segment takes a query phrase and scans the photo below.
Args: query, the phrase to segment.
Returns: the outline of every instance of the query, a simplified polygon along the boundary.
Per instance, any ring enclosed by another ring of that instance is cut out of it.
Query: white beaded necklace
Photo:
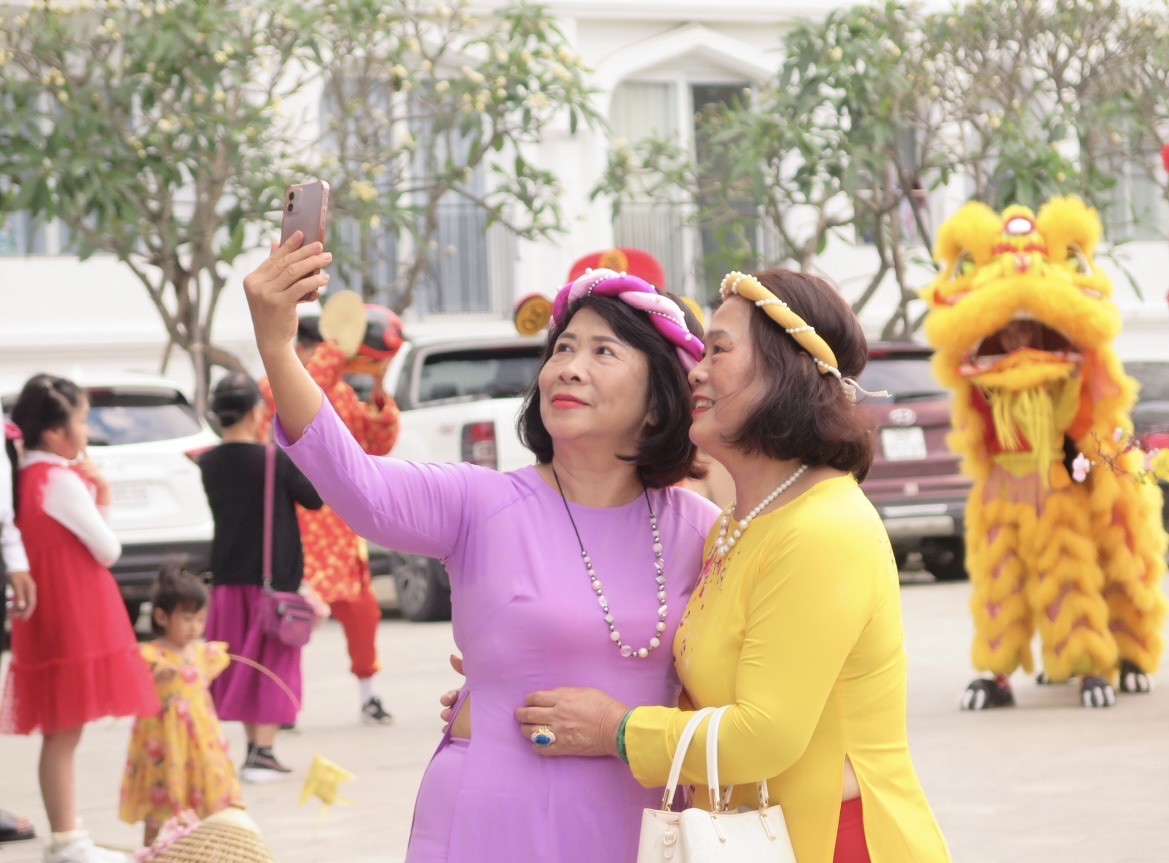
[[[655,514],[649,499],[647,490],[643,488],[651,525],[655,561],[658,608],[658,619],[655,626],[656,633],[649,641],[648,646],[637,649],[623,642],[621,634],[616,628],[614,615],[611,613],[607,597],[603,594],[603,585],[596,574],[573,517],[556,470],[552,467],[552,472],[579,545],[584,565],[609,630],[609,636],[623,657],[644,659],[661,644],[661,636],[665,629],[668,610],[664,573],[663,550]]]
[[[796,471],[762,500],[745,518],[741,520],[729,538],[727,537],[730,521],[734,514],[735,504],[731,505],[721,518],[719,534],[715,544],[715,554],[720,558],[725,557],[733,547],[754,518],[780,495],[795,483],[798,478],[808,469],[808,465],[802,464]]]

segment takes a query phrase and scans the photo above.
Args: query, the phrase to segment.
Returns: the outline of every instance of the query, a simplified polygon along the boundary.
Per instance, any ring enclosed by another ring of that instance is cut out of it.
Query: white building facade
[[[551,294],[565,279],[570,263],[582,254],[616,245],[640,246],[656,254],[666,267],[668,288],[698,296],[703,237],[669,208],[628,206],[614,221],[609,201],[588,196],[601,175],[613,139],[665,135],[693,147],[695,109],[768,79],[780,64],[779,39],[786,24],[797,18],[825,15],[827,5],[771,0],[728,0],[719,4],[692,0],[548,0],[567,37],[592,72],[597,108],[608,121],[609,130],[552,130],[532,156],[561,179],[566,232],[556,241],[535,243],[486,239],[478,244],[480,258],[447,264],[433,291],[455,291],[456,301],[420,303],[406,318],[415,330],[476,328],[509,318],[513,299],[532,290]],[[159,371],[166,336],[146,292],[125,267],[109,257],[96,256],[85,262],[61,253],[60,232],[52,225],[35,232],[17,215],[0,232],[0,379],[6,387],[38,370]],[[1113,267],[1116,296],[1127,322],[1118,348],[1128,359],[1169,359],[1169,238],[1169,219],[1162,219],[1149,239],[1129,241],[1115,252],[1144,294],[1143,301],[1122,273]],[[253,371],[258,369],[240,282],[262,253],[243,256],[213,324],[216,343],[238,354]],[[876,255],[861,243],[832,242],[816,266],[848,296],[860,290],[876,266]],[[960,189],[943,189],[930,196],[930,217],[936,225],[964,201]],[[872,333],[884,322],[894,301],[892,289],[873,302],[862,317]],[[190,365],[184,354],[174,355],[166,372],[182,384],[191,383]],[[468,295],[467,266],[487,269],[477,295]],[[487,14],[498,3],[480,2],[475,11]],[[919,274],[923,285],[932,274],[923,267]]]

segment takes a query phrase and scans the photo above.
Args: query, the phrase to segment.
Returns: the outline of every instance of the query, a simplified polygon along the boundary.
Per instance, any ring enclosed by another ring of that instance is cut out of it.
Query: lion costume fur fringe
[[[974,621],[973,663],[977,669],[1007,676],[1019,667],[1033,671],[1031,641],[1038,628],[1044,672],[1054,681],[1090,674],[1114,678],[1120,661],[1127,660],[1149,675],[1156,670],[1163,649],[1165,538],[1160,519],[1161,493],[1155,483],[1138,481],[1143,455],[1117,441],[1117,428],[1127,438],[1137,385],[1125,374],[1112,344],[1121,325],[1109,278],[1095,266],[1093,256],[1102,230],[1096,213],[1077,198],[1052,198],[1036,214],[1016,205],[999,214],[979,203],[968,203],[941,227],[934,252],[943,271],[921,294],[929,306],[924,333],[935,348],[934,373],[954,394],[950,447],[962,456],[964,472],[975,480],[966,508],[966,561],[972,588],[970,606]],[[1068,467],[1078,451],[1093,463],[1083,482],[1074,481]]]

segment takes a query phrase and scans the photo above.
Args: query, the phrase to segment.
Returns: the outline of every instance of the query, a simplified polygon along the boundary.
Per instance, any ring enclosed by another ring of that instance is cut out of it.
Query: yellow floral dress
[[[209,684],[230,662],[223,642],[193,643],[186,657],[158,641],[141,645],[140,652],[152,671],[173,667],[176,673],[168,679],[155,681],[162,707],[156,715],[137,718],[133,727],[122,788],[119,816],[123,821],[157,827],[188,808],[203,818],[222,809],[239,797],[239,786],[224,736],[209,693]]]

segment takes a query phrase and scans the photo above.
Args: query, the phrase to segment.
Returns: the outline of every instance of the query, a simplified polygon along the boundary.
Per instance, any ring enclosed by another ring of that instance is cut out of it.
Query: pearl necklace
[[[740,521],[731,536],[727,538],[730,521],[734,514],[735,504],[731,505],[721,518],[719,534],[715,544],[715,553],[720,558],[725,557],[734,546],[752,520],[786,490],[808,469],[808,465],[802,464],[796,471],[762,500],[745,518]]]
[[[663,550],[655,514],[649,499],[647,490],[643,488],[650,519],[655,559],[657,598],[660,603],[656,625],[656,633],[649,641],[648,646],[637,649],[623,642],[621,634],[616,628],[614,615],[611,613],[607,597],[603,594],[603,585],[597,576],[572,515],[557,472],[553,466],[552,472],[579,545],[585,569],[609,630],[609,636],[623,657],[644,659],[661,644],[661,636],[665,629],[668,610],[664,573]]]

